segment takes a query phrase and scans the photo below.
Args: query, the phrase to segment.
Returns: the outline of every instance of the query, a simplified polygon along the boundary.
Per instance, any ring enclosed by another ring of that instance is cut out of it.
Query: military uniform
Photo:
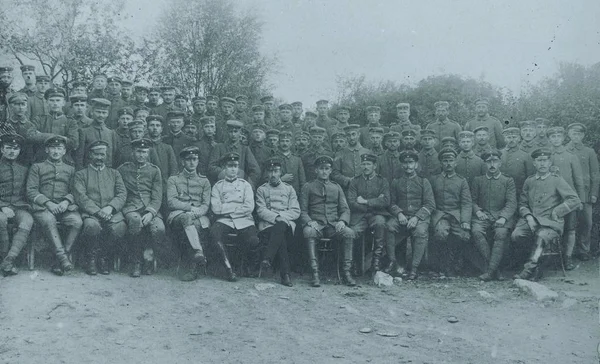
[[[159,167],[163,181],[163,186],[167,186],[167,182],[170,177],[178,174],[181,168],[176,158],[176,155],[172,147],[160,140],[153,140],[153,146],[151,150],[150,157],[150,161],[154,164]],[[164,192],[166,193],[166,189]]]
[[[361,155],[364,154],[369,153],[369,149],[362,147],[359,142],[354,146],[348,146],[334,162],[333,171],[331,175],[331,179],[342,186],[346,190],[350,183],[351,179],[361,174],[361,170],[360,166],[361,162]]]
[[[119,111],[121,108],[128,106],[128,103],[122,99],[120,94],[107,98],[110,101],[109,114],[105,122],[107,128],[113,130],[118,127]]]
[[[62,112],[60,113],[43,115],[33,120],[34,125],[36,125],[37,130],[43,133],[63,136],[67,138],[67,152],[64,158],[66,162],[74,165],[74,156],[79,144],[79,135],[77,123],[72,119],[68,119]],[[35,154],[35,161],[42,161],[47,157],[44,148],[38,148]]]
[[[48,105],[44,97],[44,93],[36,92],[34,95],[29,97],[28,102],[28,115],[30,120],[35,120],[49,114],[49,110]]]
[[[519,146],[520,149],[529,155],[534,151],[534,150],[539,148],[535,139],[534,139],[530,141],[522,140]]]
[[[164,143],[169,145],[172,147],[176,157],[178,156],[181,151],[186,147],[193,145],[195,141],[194,139],[186,135],[181,131],[176,134],[170,132],[165,136],[161,139]],[[180,162],[179,157],[176,161]]]
[[[499,170],[506,176],[513,178],[518,198],[523,186],[524,182],[527,178],[535,173],[535,169],[530,155],[523,151],[518,146],[511,148],[507,147],[502,152],[501,160],[502,164]]]
[[[378,157],[377,168],[377,173],[386,179],[390,185],[394,179],[399,178],[404,174],[401,163],[399,159],[400,151],[394,151],[386,150],[383,155]]]
[[[303,167],[305,171],[306,181],[313,181],[316,177],[314,164],[313,163],[317,157],[325,155],[333,157],[333,153],[329,150],[328,150],[322,145],[310,148],[309,151],[301,156]]]
[[[481,158],[479,158],[472,150],[468,152],[461,151],[457,158],[456,173],[461,176],[465,178],[469,185],[471,184],[475,177],[483,175],[486,173],[487,168],[485,164]]]
[[[479,127],[484,126],[488,128],[489,132],[489,143],[491,147],[499,149],[503,148],[506,144],[503,137],[502,132],[503,127],[501,122],[496,118],[490,115],[488,115],[482,118],[476,117],[468,121],[464,126],[464,130],[469,131],[473,131]]]
[[[459,134],[462,130],[459,124],[447,118],[443,121],[437,120],[428,124],[426,129],[434,131],[436,138],[440,141],[446,137],[452,137],[458,140]]]
[[[297,194],[300,193],[302,187],[306,182],[306,178],[302,160],[299,156],[297,156],[290,152],[287,155],[280,151],[276,155],[281,161],[281,166],[282,176],[288,173],[293,175],[294,177],[292,181],[288,183],[293,187]]]
[[[441,164],[438,157],[438,152],[433,148],[429,149],[422,149],[419,153],[418,164],[419,162],[419,175],[425,178],[429,178],[437,174],[441,173]]]
[[[370,123],[368,124],[364,127],[360,128],[360,133],[359,142],[364,146],[370,146],[370,130],[373,128],[381,128],[383,129],[383,133],[387,133],[388,132],[388,128],[384,127],[378,122],[376,123]]]
[[[105,141],[108,145],[106,153],[107,153],[105,163],[108,168],[112,168],[115,164],[116,155],[118,150],[118,140],[117,135],[114,130],[109,129],[106,125],[94,121],[88,128],[79,129],[78,148],[76,152],[76,165],[77,169],[81,169],[85,167],[87,163],[89,154],[89,146],[93,143],[99,140]]]
[[[239,142],[234,144],[230,143],[218,144],[212,149],[209,165],[209,179],[216,181],[222,178],[223,169],[220,165],[220,161],[227,153],[237,153],[240,155],[239,162],[240,163],[239,168],[238,177],[244,179],[254,186],[260,181],[261,171],[259,166],[249,147],[241,145]]]

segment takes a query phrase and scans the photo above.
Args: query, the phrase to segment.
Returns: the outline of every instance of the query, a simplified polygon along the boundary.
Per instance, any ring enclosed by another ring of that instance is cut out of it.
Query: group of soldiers
[[[512,264],[524,264],[516,278],[539,279],[542,271],[540,261],[545,250],[557,248],[564,256],[566,269],[574,269],[573,256],[587,261],[591,252],[592,205],[597,201],[600,179],[596,152],[582,143],[587,127],[575,121],[565,129],[540,118],[507,128],[489,113],[487,99],[475,100],[475,117],[462,126],[448,118],[450,104],[442,100],[434,104],[436,119],[423,128],[410,122],[410,104],[396,104],[396,119],[388,127],[380,124],[381,107],[368,106],[364,125],[350,124],[350,107],[338,106],[335,118],[330,118],[328,100],[317,101],[316,112],[304,110],[301,102],[276,106],[273,96],[266,96],[249,108],[248,97],[194,97],[191,102],[174,87],[144,87],[114,76],[96,75],[90,87],[85,82],[73,82],[69,91],[51,85],[48,76],[36,76],[34,66],[21,66],[25,87],[17,92],[10,91],[13,69],[0,66],[0,239],[3,275],[16,275],[15,260],[27,242],[34,224],[53,246],[56,259],[51,270],[59,276],[74,268],[69,256],[77,241],[85,245],[87,274],[110,274],[108,261],[118,244],[126,244],[134,277],[153,273],[154,249],[170,240],[178,246],[185,268],[181,280],[193,281],[207,261],[207,248],[224,265],[229,281],[237,280],[227,247],[232,239],[247,261],[245,274],[251,275],[278,265],[283,285],[291,286],[291,266],[310,265],[313,286],[320,286],[318,248],[324,238],[336,240],[342,256],[342,279],[347,285],[356,285],[352,275],[354,243],[372,234],[373,244],[371,270],[398,274],[404,270],[406,279],[417,279],[422,260],[431,269],[449,277],[464,272],[469,265],[479,271],[481,281],[501,279],[500,270]]]

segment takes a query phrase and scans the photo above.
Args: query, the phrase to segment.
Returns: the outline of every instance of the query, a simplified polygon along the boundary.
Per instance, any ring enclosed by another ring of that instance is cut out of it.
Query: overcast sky
[[[337,75],[364,75],[371,81],[388,80],[413,84],[428,76],[451,73],[477,78],[482,77],[487,81],[519,93],[528,82],[536,82],[555,73],[560,61],[573,61],[588,65],[600,61],[600,0],[563,1],[555,0],[484,1],[478,0],[433,1],[367,0],[235,0],[241,7],[257,9],[265,23],[262,50],[279,58],[279,72],[269,80],[275,86],[274,95],[290,102],[300,100],[310,107],[320,98],[335,100],[337,95],[335,79]],[[135,35],[140,35],[151,30],[168,0],[129,0],[127,10],[132,16],[129,26]]]

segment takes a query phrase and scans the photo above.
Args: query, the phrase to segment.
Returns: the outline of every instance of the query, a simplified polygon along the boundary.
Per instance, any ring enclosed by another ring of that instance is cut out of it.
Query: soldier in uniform
[[[114,166],[120,166],[127,162],[135,162],[134,153],[134,149],[132,143],[132,141],[143,138],[146,133],[146,127],[147,125],[145,121],[141,119],[135,119],[128,124],[128,132],[129,134],[128,143],[120,145],[118,152],[115,157],[116,159]],[[150,151],[150,155],[149,159],[152,164],[152,151]]]
[[[167,122],[169,130],[166,134],[163,130],[163,142],[171,146],[176,156],[178,156],[181,151],[184,148],[193,144],[196,141],[183,133],[182,130],[184,123],[185,113],[182,111],[169,111],[167,114]],[[178,165],[180,165],[180,161],[178,159]]]
[[[442,166],[442,173],[434,176],[430,180],[435,199],[436,209],[432,214],[433,239],[434,245],[433,253],[443,254],[440,263],[446,276],[452,276],[462,268],[462,251],[464,246],[470,239],[469,229],[471,225],[472,205],[471,196],[467,180],[455,173],[457,153],[453,148],[440,149],[439,156]]]
[[[201,117],[200,121],[202,128],[202,135],[199,139],[194,145],[198,147],[200,151],[198,170],[198,173],[205,176],[209,176],[209,171],[210,155],[213,149],[218,143],[215,141],[214,136],[216,131],[215,118],[212,116],[206,116],[202,118]]]
[[[8,99],[9,95],[12,91],[10,88],[13,78],[12,72],[14,68],[5,66],[0,66],[0,133],[4,134],[10,132],[10,130],[4,130],[9,117],[8,108]]]
[[[158,112],[160,97],[161,93],[159,88],[157,87],[151,87],[148,91],[148,100],[145,104],[145,106],[149,109],[149,113],[152,114],[158,114]],[[163,115],[163,119],[164,121],[164,117]]]
[[[292,111],[293,109],[291,105],[287,104],[281,104],[279,107],[279,115],[280,119],[278,124],[277,129],[281,131],[291,131],[293,136],[302,129],[297,129],[292,121]]]
[[[163,186],[167,186],[167,182],[170,177],[176,175],[180,170],[176,155],[171,145],[165,143],[161,137],[162,131],[162,121],[160,115],[152,115],[147,118],[146,126],[147,124],[148,136],[153,143],[153,147],[150,151],[150,162],[159,167],[162,176]],[[166,195],[166,187],[162,192]]]
[[[230,264],[224,244],[226,235],[233,233],[237,234],[236,244],[242,244],[243,253],[248,256],[250,264],[254,269],[258,256],[259,240],[257,236],[257,230],[254,223],[253,213],[255,205],[254,200],[254,195],[251,184],[244,179],[238,178],[240,165],[240,154],[233,152],[226,152],[219,161],[224,168],[224,177],[214,184],[211,194],[211,210],[214,214],[216,219],[210,230],[212,241],[221,255],[227,271],[229,281],[236,282],[237,278]]]
[[[266,146],[264,141],[266,136],[265,131],[265,126],[262,124],[253,124],[249,126],[251,140],[249,146],[258,164],[261,169],[263,168],[265,162],[269,159],[275,154],[275,150]]]
[[[372,153],[378,156],[382,155],[385,151],[382,145],[383,136],[384,132],[384,127],[369,127],[369,141],[368,145]]]
[[[37,91],[36,83],[35,66],[31,65],[22,65],[20,68],[22,77],[25,83],[25,85],[19,92],[27,94],[29,97],[33,97]]]
[[[103,162],[108,168],[113,168],[117,152],[118,140],[117,135],[114,130],[109,129],[105,124],[105,120],[107,119],[111,102],[105,99],[94,99],[92,112],[93,122],[88,128],[79,129],[78,143],[79,147],[76,153],[76,166],[78,170],[82,169],[87,165],[89,156],[90,146],[97,141],[101,140],[107,143],[107,146]],[[128,106],[118,111],[121,113],[125,113],[131,116],[134,112]]]
[[[399,159],[400,153],[399,149],[400,145],[400,133],[391,131],[386,134],[385,139],[386,150],[382,155],[378,157],[377,168],[377,173],[385,178],[391,186],[393,179],[399,178],[403,173],[402,165]]]
[[[416,128],[408,128],[401,131],[402,139],[402,149],[405,150],[416,150],[417,137],[419,137],[419,133],[414,129]]]
[[[550,148],[538,148],[532,154],[533,162],[536,169],[536,174],[525,181],[519,202],[518,210],[520,218],[511,236],[513,242],[521,246],[529,247],[534,240],[533,249],[529,258],[521,272],[513,277],[517,279],[529,279],[536,280],[541,277],[540,260],[544,251],[551,243],[562,235],[564,226],[564,216],[580,207],[581,202],[577,194],[563,178],[550,172],[550,166],[552,165]]]
[[[476,249],[483,259],[483,273],[478,278],[483,281],[489,281],[500,277],[498,269],[506,247],[509,242],[510,232],[514,227],[517,204],[515,184],[512,178],[501,173],[501,152],[497,150],[492,150],[481,155],[487,166],[487,175],[475,177],[471,189],[474,217],[471,224],[471,232]],[[487,238],[492,238],[491,243]]]
[[[506,145],[502,135],[502,123],[496,117],[489,115],[489,101],[485,98],[480,98],[475,101],[475,112],[476,116],[465,124],[464,130],[473,131],[480,126],[487,126],[489,131],[489,143],[491,147],[499,149],[503,148]]]
[[[333,155],[334,160],[341,156],[348,144],[346,135],[343,131],[339,132],[335,131],[331,136],[331,143]]]
[[[122,79],[121,84],[121,97],[123,101],[124,101],[126,105],[130,106],[135,102],[133,94],[133,82],[130,80]]]
[[[337,122],[328,129],[329,134],[331,135],[337,132],[344,132],[346,127],[350,125],[348,121],[350,118],[350,108],[346,106],[339,106],[336,115]],[[360,130],[359,132],[359,138],[360,136]]]
[[[265,122],[265,115],[264,106],[262,105],[253,105],[251,109],[252,113],[252,123],[257,124],[264,125],[265,129],[269,128],[268,127]]]
[[[119,150],[125,145],[127,145],[131,142],[129,135],[129,124],[135,119],[142,119],[137,117],[136,116],[136,110],[133,111],[133,116],[126,112],[121,113],[118,120],[118,127],[114,131],[117,137],[117,142],[116,149]]]
[[[440,144],[440,149],[447,148],[451,148],[456,150],[460,149],[459,148],[458,140],[453,137],[445,137],[441,139]]]
[[[401,152],[400,159],[404,173],[401,177],[393,180],[390,190],[390,206],[389,211],[391,215],[386,224],[389,232],[387,240],[387,251],[390,262],[385,272],[395,272],[397,267],[396,250],[396,243],[409,238],[412,245],[412,257],[407,257],[406,261],[410,266],[410,271],[407,280],[416,280],[419,266],[427,248],[429,237],[429,230],[430,218],[436,207],[434,196],[430,182],[426,179],[417,175],[418,163],[419,156],[413,151],[409,150]]]
[[[217,116],[218,112],[217,107],[218,109],[218,97],[213,95],[207,95],[206,98],[206,110],[205,115],[210,116]]]
[[[48,105],[45,96],[46,91],[51,88],[51,81],[50,76],[44,75],[37,75],[36,78],[36,85],[37,91],[33,96],[28,98],[28,111],[29,119],[33,121],[49,113]]]
[[[316,122],[318,115],[314,112],[309,110],[305,112],[305,114],[303,126],[303,130],[309,132],[311,128],[316,126]]]
[[[18,134],[25,139],[18,157],[19,162],[28,167],[33,161],[33,147],[44,143],[46,139],[53,135],[49,134],[40,133],[32,122],[27,119],[27,95],[23,93],[13,93],[8,98],[8,102],[10,113],[10,119],[5,123],[0,123],[0,135],[9,134]]]
[[[395,131],[401,133],[405,130],[414,130],[418,134],[421,128],[420,125],[412,124],[410,120],[410,103],[397,103],[396,108],[397,118],[394,123],[390,125],[390,131]]]
[[[265,122],[269,128],[277,128],[278,122],[276,115],[275,101],[273,96],[268,95],[261,98],[260,100],[265,109]]]
[[[107,80],[106,94],[106,98],[111,102],[109,110],[108,118],[106,119],[105,123],[108,128],[112,130],[116,129],[118,126],[118,111],[124,107],[127,106],[127,102],[123,100],[121,95],[122,83],[122,79],[119,77],[109,77]]]
[[[371,135],[370,130],[373,128],[382,128],[382,133],[386,133],[386,129],[380,124],[381,110],[379,106],[369,106],[366,108],[367,126],[360,128],[360,141],[363,146],[368,147],[372,147],[370,143],[371,143],[370,136]]]
[[[134,98],[136,98],[132,101],[130,106],[135,109],[139,107],[147,105],[146,104],[146,100],[148,97],[149,92],[149,88],[145,86],[141,85],[136,85],[134,89]]]
[[[305,172],[301,158],[293,153],[292,152],[292,132],[288,130],[280,132],[280,138],[278,151],[276,153],[281,162],[281,174],[282,172],[281,180],[293,187],[297,194],[300,193],[301,188],[306,182]]]
[[[167,184],[167,202],[170,212],[167,219],[173,231],[179,233],[183,232],[186,239],[185,243],[180,238],[182,258],[185,260],[188,270],[180,277],[182,281],[191,281],[196,279],[198,268],[206,264],[206,259],[204,253],[204,247],[208,241],[210,221],[207,216],[211,195],[211,187],[207,177],[197,174],[200,150],[194,146],[183,148],[180,153],[183,169],[179,174],[169,177]]]
[[[152,114],[154,114],[162,116],[165,122],[163,125],[163,129],[165,133],[169,130],[167,123],[168,123],[167,117],[168,113],[175,110],[174,100],[176,94],[175,87],[171,86],[163,86],[161,89],[162,93],[161,94],[163,102],[153,110]]]
[[[103,73],[98,73],[93,76],[92,83],[92,89],[88,95],[89,98],[88,101],[91,101],[92,98],[106,98],[105,90],[107,86],[108,81],[107,80],[107,75]]]
[[[276,150],[278,149],[279,137],[280,131],[277,129],[268,129],[266,132],[266,139],[265,143],[269,149],[270,148]]]
[[[14,265],[14,261],[25,246],[33,225],[33,218],[30,213],[30,207],[26,200],[25,189],[28,168],[17,162],[21,150],[25,141],[23,137],[17,134],[5,134],[0,136],[1,157],[0,162],[0,253],[3,259],[0,265],[0,270],[4,276],[14,275],[18,273]],[[9,223],[13,224],[16,228],[12,238],[12,245],[9,234]]]
[[[357,237],[364,233],[367,229],[371,229],[374,233],[374,243],[372,263],[372,269],[374,273],[380,270],[380,261],[383,251],[386,234],[386,218],[389,216],[388,209],[390,202],[390,190],[389,185],[386,179],[376,173],[377,156],[371,153],[361,154],[361,160],[362,174],[352,179],[349,186],[347,196],[347,201],[351,212],[350,221],[350,226],[354,233]]]
[[[315,121],[315,125],[328,130],[336,124],[336,121],[330,118],[329,118],[328,114],[329,106],[328,107],[329,101],[327,100],[320,100],[316,102],[317,117]]]
[[[133,119],[140,119],[144,121],[146,121],[148,116],[151,115],[151,109],[146,106],[141,106],[134,110],[134,115]]]
[[[470,186],[475,176],[480,176],[485,174],[487,168],[484,162],[473,152],[474,136],[473,132],[464,130],[459,135],[459,145],[461,150],[456,162],[456,173],[465,178]]]
[[[234,111],[235,99],[228,97],[222,97],[220,105],[220,112],[216,116],[216,140],[221,143],[227,142],[228,135],[227,122],[230,120],[234,120]]]
[[[487,126],[479,126],[473,130],[475,143],[473,150],[476,155],[481,158],[483,154],[488,152],[493,149],[489,143],[489,130]]]
[[[148,275],[153,273],[154,252],[153,247],[164,242],[166,238],[165,233],[165,227],[159,211],[163,197],[163,187],[160,169],[155,165],[148,162],[150,149],[152,145],[152,141],[148,139],[138,139],[132,141],[134,162],[127,162],[121,165],[118,169],[127,190],[127,198],[122,211],[127,225],[127,234],[129,238],[131,258],[134,264],[131,277],[140,277],[142,272],[142,256],[144,260],[144,273]],[[140,237],[142,232],[148,233],[149,239]]]
[[[536,129],[535,122],[530,120],[520,122],[521,136],[522,140],[520,144],[520,149],[526,153],[530,155],[534,150],[539,148],[536,142]]]
[[[187,117],[185,118],[184,119],[184,125],[182,129],[182,132],[187,136],[195,141],[199,140],[198,139],[199,130],[199,125],[195,121],[188,117]]]
[[[192,99],[192,109],[193,111],[189,118],[193,121],[198,125],[202,125],[203,124],[199,121],[205,116],[206,110],[206,98],[201,96],[197,96]],[[202,135],[202,132],[200,131],[199,137],[203,136]]]
[[[234,116],[237,120],[242,121],[245,125],[249,123],[250,122],[250,118],[247,114],[248,104],[248,97],[245,95],[239,95],[234,99],[236,100],[235,105],[235,112]]]
[[[453,121],[448,118],[449,112],[449,103],[446,101],[438,101],[434,103],[436,120],[432,122],[427,125],[426,129],[433,130],[437,139],[441,141],[445,137],[452,137],[458,140],[460,131],[463,131],[459,124]]]
[[[347,190],[351,179],[363,173],[360,167],[362,154],[369,153],[369,150],[361,146],[359,142],[359,130],[360,126],[356,124],[352,124],[344,128],[347,138],[348,146],[334,162],[332,176],[332,180],[341,185],[344,190]]]
[[[324,147],[324,138],[326,134],[326,130],[323,128],[317,126],[313,126],[310,130],[311,145],[306,153],[302,155],[302,161],[305,168],[306,181],[311,181],[316,178],[315,169],[313,165],[314,160],[318,157],[322,155],[327,155],[333,157],[332,152]]]
[[[257,189],[256,198],[259,231],[264,235],[267,242],[260,269],[267,269],[271,267],[275,257],[279,255],[279,263],[280,275],[282,284],[290,287],[293,285],[290,278],[290,266],[288,254],[288,241],[293,241],[296,221],[300,216],[300,208],[296,192],[292,186],[281,180],[282,170],[282,162],[276,157],[268,160],[265,164],[267,170],[268,182],[262,185]]]
[[[176,94],[174,100],[174,110],[176,110],[183,111],[186,117],[187,117],[188,114],[187,105],[188,100],[186,96],[182,94]]]
[[[292,122],[297,130],[303,130],[304,126],[304,122],[302,118],[303,110],[303,106],[302,102],[298,101],[296,101],[291,103],[292,109]]]
[[[549,142],[547,134],[547,130],[550,125],[549,120],[544,118],[537,118],[533,121],[535,122],[536,132],[537,136],[535,142],[536,142],[536,146],[540,148],[549,146]]]
[[[74,167],[63,162],[63,157],[67,150],[68,139],[60,134],[49,138],[45,143],[47,159],[42,162],[33,164],[29,172],[26,185],[27,197],[33,208],[33,216],[43,234],[54,245],[55,253],[60,265],[53,265],[52,272],[60,276],[73,268],[68,256],[82,228],[82,220],[80,215],[77,211],[78,207],[75,203],[71,188],[75,171]],[[57,222],[61,223],[66,229],[66,234],[62,239],[58,229]]]
[[[527,178],[535,173],[531,156],[519,148],[520,136],[520,130],[515,127],[505,128],[503,132],[506,143],[506,147],[502,152],[500,169],[503,174],[514,179],[518,199],[524,183]]]
[[[590,247],[592,223],[592,205],[597,202],[600,184],[600,174],[597,155],[593,149],[584,145],[582,141],[585,136],[587,129],[582,123],[572,123],[567,128],[570,141],[566,146],[567,150],[578,157],[582,168],[583,183],[584,185],[583,194],[580,198],[583,205],[583,209],[579,211],[577,217],[578,223],[577,231],[578,243],[577,247],[579,259],[585,261],[590,259]]]
[[[421,151],[419,152],[418,159],[419,175],[425,178],[429,178],[434,175],[441,173],[441,164],[438,157],[438,153],[435,148],[436,144],[436,132],[432,129],[426,129],[421,131],[421,136],[420,140],[422,147]]]
[[[296,136],[294,146],[294,153],[298,156],[302,157],[303,155],[309,151],[310,139],[310,135],[308,132],[304,131],[300,131]]]
[[[82,237],[87,246],[87,267],[86,272],[90,275],[95,275],[99,272],[104,275],[109,274],[108,258],[113,250],[115,243],[120,242],[125,235],[127,228],[122,211],[125,202],[127,192],[122,177],[118,171],[108,166],[105,162],[108,155],[109,142],[99,139],[87,145],[89,164],[84,168],[75,173],[73,194],[75,201],[80,208],[81,215],[83,220]]]
[[[71,112],[68,117],[69,118],[75,121],[76,125],[80,129],[84,128],[92,124],[92,119],[86,115],[87,111],[87,95],[83,94],[72,94],[69,98],[71,106]]]

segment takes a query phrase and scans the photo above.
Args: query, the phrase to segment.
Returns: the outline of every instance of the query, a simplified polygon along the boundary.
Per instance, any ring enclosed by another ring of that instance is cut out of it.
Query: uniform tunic
[[[229,143],[216,145],[211,152],[209,167],[209,179],[216,181],[223,177],[224,170],[220,165],[220,161],[225,154],[232,152],[238,153],[240,155],[239,162],[239,168],[238,177],[247,180],[253,186],[259,183],[261,175],[261,170],[256,160],[249,147],[242,145],[239,142],[235,144]]]
[[[582,170],[581,164],[576,156],[567,151],[565,146],[559,146],[561,147],[554,148],[551,157],[553,167],[557,167],[560,175],[577,193],[580,198],[584,197],[585,193]]]
[[[84,128],[92,124],[93,120],[85,115],[83,115],[80,117],[76,117],[72,115],[71,115],[67,118],[74,120],[76,124],[79,129]]]
[[[288,173],[293,175],[294,177],[292,181],[288,183],[293,187],[297,194],[300,193],[302,187],[306,182],[306,178],[302,160],[301,158],[291,153],[286,155],[280,152],[276,154],[281,160],[282,162],[281,170],[282,176]]]
[[[361,161],[361,154],[371,153],[368,149],[363,147],[358,143],[352,147],[349,146],[343,150],[340,156],[334,160],[333,169],[331,176],[332,180],[339,184],[345,189],[347,189],[352,178],[362,174]]]
[[[483,211],[491,215],[494,220],[504,217],[507,221],[507,227],[514,223],[514,217],[517,209],[516,192],[514,181],[511,177],[506,176],[499,172],[497,176],[486,175],[475,177],[471,188],[471,192],[473,207],[473,215],[479,211]]]
[[[475,144],[473,148],[474,153],[479,157],[481,158],[484,153],[489,152],[493,149],[489,144],[479,145],[481,144]]]
[[[517,197],[520,195],[524,182],[527,178],[535,173],[535,170],[531,156],[517,146],[512,148],[505,148],[502,152],[501,160],[502,164],[500,170],[503,174],[509,177],[512,177],[515,183],[515,187],[517,192]]]
[[[444,172],[432,177],[430,180],[435,199],[436,211],[449,214],[455,218],[457,222],[470,224],[472,213],[472,203],[470,191],[466,179],[454,173],[450,175]],[[434,227],[444,214],[436,214],[432,223]]]
[[[333,157],[333,153],[329,150],[325,149],[323,145],[318,146],[320,147],[309,147],[309,150],[301,156],[302,161],[303,165],[305,171],[306,181],[313,181],[316,177],[314,162],[317,157],[326,155],[332,157]]]
[[[49,109],[43,93],[36,92],[35,95],[28,98],[28,115],[30,120],[34,120],[39,117],[49,114]]]
[[[438,157],[438,153],[433,147],[429,150],[423,149],[419,152],[419,161],[418,159],[419,167],[419,175],[425,178],[429,178],[434,175],[441,173],[442,169],[441,164]]]
[[[286,224],[294,231],[296,225],[295,221],[300,217],[300,207],[296,192],[292,186],[284,182],[281,182],[276,186],[266,183],[260,186],[257,190],[256,196],[257,214],[259,218],[258,226],[259,232],[275,225],[276,223],[275,219],[279,216],[284,219]]]
[[[364,174],[352,179],[349,185],[347,196],[347,201],[351,211],[350,225],[355,225],[362,219],[366,217],[376,215],[389,216],[388,208],[390,203],[390,189],[387,180],[380,175],[374,174],[369,178],[365,177]],[[359,196],[367,200],[367,204],[360,204],[356,201]]]
[[[399,178],[404,175],[404,171],[401,163],[399,159],[399,151],[393,152],[389,150],[386,150],[383,155],[378,157],[377,166],[376,172],[387,180],[390,185],[391,185],[394,179]]]
[[[154,147],[153,145],[150,161],[159,167],[163,180],[163,186],[167,186],[167,180],[172,176],[177,175],[180,171],[180,165],[177,160],[176,156],[171,146],[159,140],[154,140]]]
[[[105,121],[106,125],[109,129],[115,130],[118,126],[118,121],[119,117],[118,112],[122,107],[128,106],[127,102],[122,99],[120,94],[108,99],[111,103],[109,110],[109,115]]]
[[[378,122],[376,123],[370,123],[368,124],[364,127],[360,128],[359,132],[360,132],[359,142],[364,146],[371,146],[369,129],[374,128],[382,128],[385,134],[386,133],[388,132],[388,128],[383,126]]]
[[[415,216],[421,220],[429,223],[429,219],[436,207],[434,196],[430,182],[425,178],[416,175],[412,177],[404,176],[394,180],[390,189],[390,206],[389,211],[395,218],[400,212],[409,218]]]
[[[193,145],[195,141],[192,137],[187,136],[187,135],[180,131],[179,133],[175,134],[168,132],[168,134],[161,139],[166,144],[170,145],[173,149],[178,163],[180,163],[179,154],[183,148]]]
[[[79,129],[79,139],[78,143],[79,147],[76,152],[76,165],[77,169],[81,169],[85,167],[88,162],[89,154],[89,145],[96,141],[101,140],[107,142],[108,146],[106,150],[106,154],[105,163],[107,167],[112,168],[115,164],[115,156],[117,152],[117,147],[118,143],[117,136],[114,130],[112,130],[107,127],[96,122],[94,122],[88,127]]]
[[[195,171],[191,173],[184,169],[179,174],[169,177],[167,184],[167,203],[168,207],[171,211],[168,216],[168,223],[172,223],[175,218],[183,213],[192,211],[192,207],[196,207],[200,209],[200,223],[203,228],[209,228],[209,221],[206,215],[208,211],[211,197],[211,187],[208,179],[204,176],[198,175]]]
[[[110,222],[115,223],[125,220],[121,211],[126,201],[127,193],[122,177],[119,172],[115,169],[104,166],[99,169],[89,164],[87,167],[75,173],[74,182],[74,198],[79,207],[83,218],[94,216],[103,208],[110,205],[114,211]]]
[[[462,130],[461,126],[457,123],[447,118],[446,120],[442,121],[437,120],[428,124],[426,128],[435,132],[437,140],[440,141],[446,137],[452,137],[459,141],[459,134]]]
[[[69,201],[68,211],[75,211],[77,207],[74,203],[74,197],[71,191],[75,170],[73,166],[60,162],[53,162],[47,160],[40,163],[36,163],[31,166],[27,180],[26,187],[26,192],[28,200],[32,202],[34,211],[42,211],[46,210],[44,204],[50,201],[55,203],[59,203],[65,200]]]
[[[528,141],[522,140],[519,146],[519,148],[525,152],[526,154],[531,155],[531,154],[534,150],[539,148],[539,146],[537,144],[535,139]]]
[[[566,146],[567,150],[578,157],[582,168],[583,184],[584,185],[583,194],[579,196],[583,203],[591,203],[591,196],[599,197],[600,179],[600,175],[598,157],[593,149],[582,144],[577,145],[570,141]]]
[[[315,221],[322,225],[333,225],[340,221],[344,221],[348,225],[350,220],[350,210],[348,204],[341,186],[336,183],[329,180],[323,181],[316,179],[305,184],[302,189],[300,199],[300,204],[301,212],[300,221],[304,227],[309,221]]]
[[[493,148],[500,149],[505,146],[505,142],[504,137],[502,133],[503,127],[501,122],[496,117],[489,115],[482,118],[476,117],[468,121],[464,126],[464,130],[472,131],[481,126],[486,126],[489,131],[489,143]]]
[[[252,142],[249,147],[253,154],[261,170],[264,169],[264,163],[275,154],[275,151],[271,148],[265,145],[264,142],[256,143],[258,142]]]
[[[77,124],[73,119],[68,119],[63,113],[59,113],[55,114],[51,114],[43,115],[33,120],[34,125],[36,125],[37,130],[43,133],[65,136],[67,139],[67,153],[65,156],[68,161],[73,162],[74,160],[73,156],[79,145],[79,134]],[[36,159],[39,161],[43,160],[47,157],[45,152],[45,148],[39,148],[36,152]]]
[[[476,176],[480,176],[485,174],[487,170],[487,166],[485,164],[482,159],[475,155],[475,154],[472,150],[468,152],[461,151],[456,160],[457,161],[456,168],[456,173],[461,176],[465,178],[470,185]]]
[[[254,225],[254,220],[252,214],[255,206],[252,185],[243,179],[237,178],[232,181],[224,179],[218,181],[213,187],[211,193],[211,210],[216,215],[216,221],[236,230],[241,230]]]
[[[4,159],[0,159],[0,208],[5,207],[24,209],[28,209],[29,205],[25,197],[25,188],[28,168],[17,162]]]
[[[127,191],[127,198],[123,210],[123,215],[132,212],[140,212],[141,214],[150,213],[156,217],[161,206],[163,194],[162,178],[160,170],[156,165],[150,163],[146,163],[142,165],[130,162],[126,162],[117,169],[121,175]]]

